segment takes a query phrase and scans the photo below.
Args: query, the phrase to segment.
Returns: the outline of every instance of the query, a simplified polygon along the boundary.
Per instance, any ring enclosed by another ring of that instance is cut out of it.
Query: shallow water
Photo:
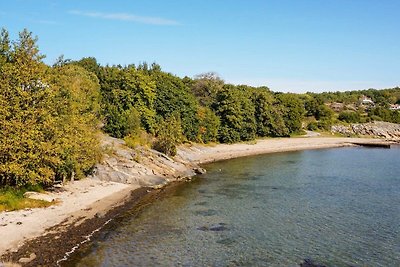
[[[197,177],[193,182],[180,185],[168,196],[156,201],[134,216],[127,215],[122,219],[115,221],[113,226],[94,242],[90,249],[78,254],[65,265],[90,266],[296,266],[307,258],[312,258],[315,262],[329,266],[400,266],[400,149],[342,148],[273,154],[229,160],[207,165],[207,174]]]

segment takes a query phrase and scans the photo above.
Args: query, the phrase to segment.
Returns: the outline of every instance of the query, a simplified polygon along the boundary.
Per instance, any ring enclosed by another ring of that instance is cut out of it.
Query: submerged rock
[[[195,168],[192,170],[196,173],[195,174],[199,175],[207,173],[205,172],[207,171],[203,168],[197,167],[199,168]]]
[[[206,209],[208,210],[203,210],[195,211],[194,214],[196,215],[205,216],[205,217],[209,216],[213,216],[217,214],[218,212],[216,210],[210,209]]]
[[[198,227],[197,230],[203,231],[207,231],[210,229],[206,226],[200,226],[202,227]]]
[[[217,225],[210,227],[209,231],[210,230],[211,231],[219,231],[217,232],[222,231],[228,230],[226,229],[228,228],[223,225]]]
[[[311,259],[304,259],[303,263],[300,263],[300,267],[327,267],[324,265],[319,264],[317,263],[313,263],[315,262]]]
[[[209,231],[218,232],[228,230],[228,228],[227,228],[225,223],[218,223],[220,224],[215,224],[208,227],[209,226],[202,226],[197,228],[197,230],[204,231]]]

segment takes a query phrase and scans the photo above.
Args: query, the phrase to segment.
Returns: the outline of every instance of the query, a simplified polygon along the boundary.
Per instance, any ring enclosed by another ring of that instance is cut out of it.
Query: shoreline
[[[182,181],[191,180],[184,178],[193,176],[201,164],[247,156],[283,152],[353,146],[363,143],[372,145],[377,144],[387,144],[391,140],[363,138],[309,137],[301,137],[297,138],[281,138],[257,140],[255,144],[220,144],[213,146],[195,144],[190,146],[185,145],[179,146],[178,154],[173,161],[185,166],[186,170],[181,166],[176,170],[179,174],[164,173],[162,183],[158,179],[156,184],[153,177],[144,176],[143,179],[150,179],[146,187],[146,183],[128,184],[106,181],[101,181],[89,178],[69,184],[66,191],[59,193],[64,195],[61,205],[54,205],[44,209],[26,210],[0,213],[0,235],[4,237],[0,244],[0,260],[4,262],[15,262],[23,266],[54,265],[79,244],[83,244],[89,241],[92,235],[112,220],[128,210],[139,210],[156,199],[171,186]],[[63,207],[63,204],[75,200],[75,205]],[[72,210],[62,210],[68,207]],[[167,157],[167,162],[172,160]]]
[[[361,138],[333,137],[300,137],[296,138],[281,138],[261,139],[257,140],[255,144],[238,143],[234,144],[218,144],[214,146],[208,146],[196,144],[191,146],[181,146],[178,155],[187,160],[195,164],[203,164],[240,157],[273,153],[286,152],[305,150],[319,149],[368,145],[370,146],[386,144],[397,144],[394,141],[385,139]]]

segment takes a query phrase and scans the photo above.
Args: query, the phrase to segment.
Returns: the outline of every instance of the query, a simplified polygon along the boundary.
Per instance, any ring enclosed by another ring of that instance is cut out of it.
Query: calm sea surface
[[[314,262],[330,266],[400,266],[400,148],[391,149],[347,148],[305,151],[273,154],[229,160],[207,165],[207,174],[198,177],[192,182],[177,186],[170,195],[149,205],[139,215],[127,216],[115,221],[89,249],[74,256],[66,265],[91,266],[297,266],[307,258],[311,258]]]

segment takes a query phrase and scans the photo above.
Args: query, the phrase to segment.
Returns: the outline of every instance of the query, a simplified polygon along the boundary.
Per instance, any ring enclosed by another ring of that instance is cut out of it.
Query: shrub
[[[170,156],[175,156],[177,152],[176,146],[182,142],[183,136],[181,124],[180,120],[178,116],[172,116],[166,119],[160,119],[156,133],[156,141],[154,142],[152,147],[156,150]]]
[[[134,149],[138,147],[138,146],[147,147],[151,144],[152,138],[150,134],[143,130],[139,130],[139,132],[130,134],[125,137],[124,140],[127,146]]]
[[[332,120],[328,119],[323,119],[319,121],[318,122],[318,128],[321,129],[326,130],[330,130],[331,127],[333,123]]]
[[[341,121],[343,121],[349,123],[357,123],[361,121],[361,117],[359,113],[350,111],[343,111],[339,113],[338,119]]]
[[[217,141],[218,134],[218,130],[220,125],[220,121],[218,117],[208,108],[203,107],[199,107],[197,117],[198,115],[199,121],[198,141],[205,143],[213,142]]]
[[[318,123],[313,121],[314,122],[310,122],[307,127],[308,130],[313,131],[317,130],[318,128]]]

